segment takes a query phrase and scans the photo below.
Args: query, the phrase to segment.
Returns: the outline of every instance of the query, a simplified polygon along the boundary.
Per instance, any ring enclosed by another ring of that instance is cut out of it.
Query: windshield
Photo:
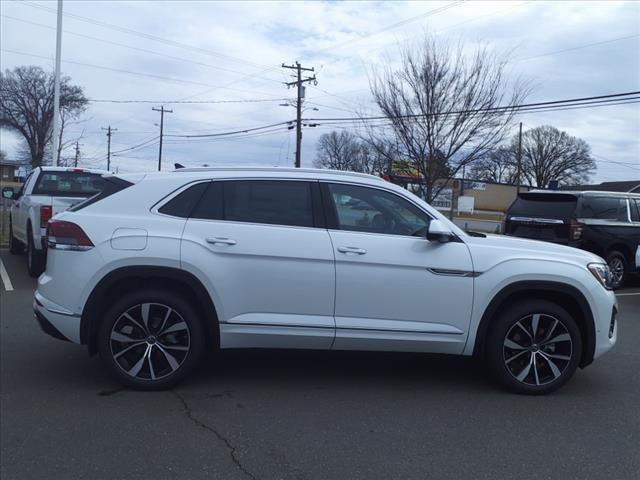
[[[53,172],[43,172],[38,179],[33,191],[33,194],[61,196],[88,197],[100,192],[104,186],[104,180],[100,174],[84,172],[64,171],[55,171]]]
[[[516,216],[558,218],[571,218],[574,214],[578,198],[573,195],[561,194],[534,194],[526,193],[519,196],[510,208],[508,214],[511,216]]]

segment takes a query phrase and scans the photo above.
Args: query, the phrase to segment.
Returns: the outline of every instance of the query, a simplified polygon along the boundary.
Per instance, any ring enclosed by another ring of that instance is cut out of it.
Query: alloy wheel
[[[559,378],[570,363],[573,352],[573,345],[569,331],[563,322],[551,315],[540,313],[528,315],[520,319],[508,330],[503,343],[503,358],[506,368],[515,379],[524,384],[534,386],[539,386],[551,383]]]
[[[623,279],[624,275],[624,264],[621,258],[615,256],[609,260],[609,266],[611,273],[612,284],[615,288],[620,285]]]
[[[172,374],[178,370],[188,356],[191,345],[191,333],[188,325],[180,314],[174,309],[169,306],[158,303],[142,303],[129,308],[117,318],[111,330],[109,343],[113,360],[126,374],[140,380],[159,380]]]

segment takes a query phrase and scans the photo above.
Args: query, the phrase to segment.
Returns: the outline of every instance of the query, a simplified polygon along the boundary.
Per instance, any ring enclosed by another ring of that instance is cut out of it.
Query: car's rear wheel
[[[613,289],[620,288],[624,284],[628,271],[626,258],[621,252],[617,251],[611,251],[607,256],[607,262],[609,266],[611,273],[612,280],[611,285]]]
[[[27,253],[26,251],[27,268],[28,272],[31,277],[38,277],[45,269],[45,253],[36,249],[33,240],[33,234],[30,224],[27,230]]]
[[[575,320],[560,306],[545,300],[528,300],[507,309],[497,318],[488,336],[488,362],[495,376],[504,386],[517,393],[538,395],[549,393],[560,387],[572,377],[578,365],[582,352],[582,342],[580,332]]]
[[[20,241],[15,238],[13,234],[12,222],[10,219],[9,226],[9,249],[10,253],[15,255],[19,254],[23,252],[23,245]]]
[[[201,359],[204,349],[204,330],[196,311],[181,297],[169,291],[146,290],[129,294],[118,300],[106,313],[98,333],[98,347],[101,358],[110,371],[118,381],[128,387],[143,390],[153,390],[170,388],[185,378]]]

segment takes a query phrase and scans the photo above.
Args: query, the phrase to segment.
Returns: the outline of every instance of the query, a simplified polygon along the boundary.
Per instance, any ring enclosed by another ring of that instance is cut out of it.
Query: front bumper
[[[80,343],[80,316],[68,311],[48,300],[36,291],[33,302],[34,314],[43,331],[55,338],[76,343]]]
[[[617,340],[618,328],[618,323],[616,318],[619,310],[617,300],[613,292],[607,291],[608,302],[602,302],[599,309],[592,312],[596,315],[595,322],[595,345],[593,358],[596,359],[611,349],[615,344]]]

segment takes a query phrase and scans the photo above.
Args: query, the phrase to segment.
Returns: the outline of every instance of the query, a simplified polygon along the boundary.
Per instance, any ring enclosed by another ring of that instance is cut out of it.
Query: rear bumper
[[[76,343],[80,343],[80,316],[74,314],[55,304],[44,297],[36,291],[33,302],[34,314],[43,331],[55,338]]]

